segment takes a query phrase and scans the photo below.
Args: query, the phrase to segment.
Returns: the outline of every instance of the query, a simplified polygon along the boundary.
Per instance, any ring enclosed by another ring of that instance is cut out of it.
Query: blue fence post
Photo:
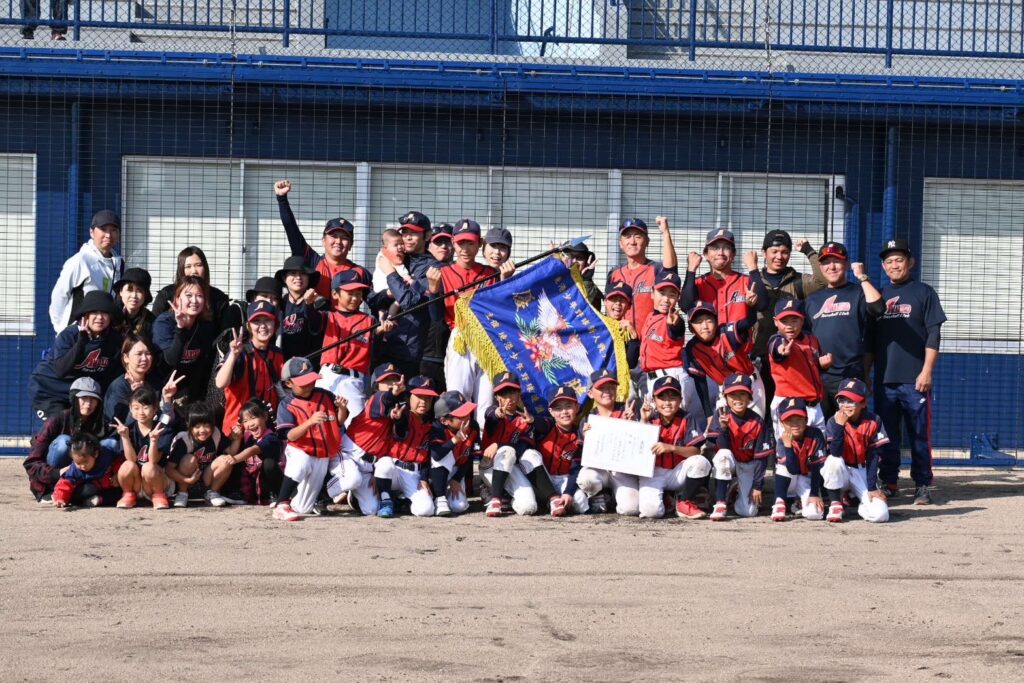
[[[688,26],[689,36],[689,61],[693,62],[696,58],[696,47],[695,43],[696,39],[696,26],[697,0],[691,0],[690,5],[689,28]]]
[[[885,69],[891,69],[892,65],[893,49],[893,28],[894,14],[894,0],[888,0],[886,13],[886,38]]]
[[[74,5],[73,36],[73,41],[80,41],[81,19],[81,0],[75,0]]]
[[[490,5],[490,25],[489,29],[490,35],[490,54],[495,55],[497,54],[498,43],[497,0],[491,0]]]
[[[282,44],[285,48],[289,47],[290,41],[290,8],[291,0],[284,0],[284,8],[283,29]]]

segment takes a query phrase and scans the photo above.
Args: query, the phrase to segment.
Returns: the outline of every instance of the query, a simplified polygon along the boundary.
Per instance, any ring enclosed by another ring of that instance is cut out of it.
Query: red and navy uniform
[[[684,347],[685,321],[681,315],[675,325],[669,325],[667,321],[667,315],[653,310],[648,317],[640,335],[640,367],[645,372],[681,367]]]
[[[529,422],[521,415],[517,413],[510,416],[498,417],[497,412],[497,406],[491,406],[486,410],[482,438],[482,446],[484,450],[494,444],[498,446],[512,446],[516,451],[517,457],[521,455],[524,449],[533,445],[533,423]]]
[[[281,350],[274,346],[262,351],[254,348],[247,344],[245,350],[235,361],[231,382],[224,390],[225,402],[222,432],[229,434],[238,421],[242,406],[250,399],[256,397],[266,401],[271,407],[272,411],[276,411],[279,400],[277,385],[285,358]]]
[[[791,475],[809,476],[811,480],[810,495],[814,497],[820,497],[823,484],[821,473],[821,468],[827,456],[825,435],[817,428],[808,426],[800,439],[793,439],[791,447],[787,447],[781,440],[777,445],[778,460],[783,463]]]
[[[328,346],[360,330],[366,331],[342,345],[329,350],[322,354],[321,362],[326,365],[338,365],[348,370],[356,371],[366,375],[370,372],[372,328],[375,322],[371,316],[360,311],[352,312],[336,311],[324,314],[325,326],[323,345]]]
[[[873,491],[876,487],[879,461],[878,450],[890,442],[880,417],[865,409],[857,420],[848,420],[845,425],[838,424],[834,417],[827,422],[825,432],[829,455],[841,457],[848,467],[867,467],[867,488]]]
[[[255,446],[259,448],[259,453],[251,456],[244,462],[244,471],[246,476],[240,478],[240,489],[246,502],[260,504],[268,500],[271,493],[278,492],[269,490],[265,479],[264,461],[270,461],[277,464],[277,468],[282,469],[284,464],[282,443],[276,432],[268,429],[263,431],[257,439],[251,432],[246,431],[243,436],[240,452]]]
[[[702,430],[697,427],[702,423],[698,416],[692,415],[685,415],[679,411],[667,425],[662,422],[660,415],[656,415],[648,422],[659,427],[659,442],[678,447],[698,447],[706,440]],[[684,456],[673,453],[664,453],[655,457],[655,466],[664,469],[673,469],[689,456]]]
[[[750,325],[743,326],[744,320],[739,323],[731,323],[721,326],[712,342],[706,343],[694,336],[685,345],[684,364],[689,374],[696,377],[706,376],[721,387],[727,376],[736,372],[752,376],[756,370],[749,356],[753,345],[749,333]]]
[[[395,435],[389,455],[397,460],[416,464],[422,466],[426,464],[429,458],[429,444],[430,434],[434,420],[407,413],[401,423],[395,425]],[[427,468],[421,467],[422,478],[426,478]]]
[[[151,460],[149,450],[150,445],[149,430],[144,435],[138,422],[133,422],[129,427],[129,439],[136,451],[136,463],[141,466]],[[162,456],[156,464],[162,467],[166,463],[174,438],[174,433],[168,427],[158,439],[158,448]]]
[[[803,330],[800,335],[794,339],[787,356],[783,356],[777,351],[784,338],[777,334],[771,337],[768,347],[772,377],[775,383],[775,396],[786,398],[802,398],[810,404],[815,404],[824,398],[824,388],[821,378],[819,360],[821,353],[818,338]]]
[[[722,278],[710,273],[696,277],[694,284],[697,300],[710,302],[714,306],[717,312],[719,323],[723,325],[744,319],[747,315],[747,307],[746,300],[747,290],[754,284],[755,292],[760,285],[759,302],[766,302],[766,296],[763,292],[763,286],[759,283],[754,283],[748,275],[734,272]]]
[[[753,410],[747,409],[742,416],[730,411],[728,423],[725,427],[721,426],[719,413],[715,413],[708,435],[716,437],[718,448],[731,451],[737,463],[755,462],[752,489],[759,491],[763,490],[765,473],[769,456],[775,454],[774,431],[768,427],[763,419]]]
[[[341,430],[337,421],[337,411],[334,394],[321,388],[314,388],[312,394],[306,398],[300,398],[291,393],[286,394],[278,407],[276,421],[278,434],[282,441],[287,440],[287,434],[293,428],[305,422],[318,411],[327,412],[328,420],[309,428],[304,436],[294,441],[288,441],[288,444],[315,458],[330,458],[338,455],[340,450]]]
[[[541,455],[548,473],[555,476],[570,476],[570,481],[564,493],[571,494],[575,492],[576,486],[575,480],[581,465],[583,439],[577,429],[565,431],[549,416],[541,416],[536,419],[534,427],[535,448]]]
[[[82,471],[73,462],[60,478],[56,485],[52,495],[54,500],[70,503],[75,492],[84,484],[90,483],[101,493],[117,488],[116,479],[116,472],[124,460],[120,455],[102,448],[93,467],[89,472]]]
[[[609,273],[607,283],[624,282],[632,288],[633,294],[632,304],[627,313],[627,318],[633,325],[635,330],[643,329],[654,308],[652,295],[654,282],[657,272],[663,269],[661,264],[648,259],[645,264],[631,269],[628,264],[620,266]]]
[[[187,455],[194,455],[201,469],[207,468],[216,457],[225,453],[230,442],[224,437],[219,429],[214,427],[211,437],[202,442],[195,443],[188,430],[180,432],[175,438],[170,448],[167,460],[178,466]]]
[[[287,359],[298,356],[306,356],[322,347],[324,318],[312,305],[306,304],[302,301],[294,302],[286,295],[283,304],[283,312],[280,330],[280,341],[281,349]]]
[[[453,292],[466,285],[485,277],[497,275],[497,270],[489,265],[474,263],[470,269],[465,269],[461,265],[453,263],[445,266],[440,269],[443,292]],[[444,299],[445,313],[445,321],[450,329],[455,329],[455,308],[456,296],[451,296]],[[476,291],[474,288],[466,292]]]
[[[454,445],[452,441],[456,433],[447,428],[439,420],[435,420],[431,428],[429,439],[430,458],[438,462],[446,458],[449,453],[453,455],[455,462],[455,470],[450,479],[463,481],[472,470],[472,457],[474,449],[479,444],[480,434],[479,429],[473,421],[467,429],[468,439]]]
[[[362,412],[351,420],[346,430],[348,437],[368,455],[378,458],[390,455],[394,448],[393,423],[391,412],[397,403],[397,398],[391,391],[379,391],[371,395],[365,404]]]

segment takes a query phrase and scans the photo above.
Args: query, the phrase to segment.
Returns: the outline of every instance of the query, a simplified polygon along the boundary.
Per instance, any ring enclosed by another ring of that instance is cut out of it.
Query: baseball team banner
[[[474,296],[456,301],[456,325],[462,340],[490,378],[505,370],[519,374],[523,383],[523,397],[531,411],[538,413],[546,410],[546,400],[561,384],[572,386],[581,398],[585,395],[591,373],[604,367],[616,373],[619,379],[619,400],[625,400],[629,386],[629,371],[626,359],[624,334],[617,322],[600,314],[587,300],[578,270],[570,270],[558,257],[552,256],[500,283],[475,291]]]

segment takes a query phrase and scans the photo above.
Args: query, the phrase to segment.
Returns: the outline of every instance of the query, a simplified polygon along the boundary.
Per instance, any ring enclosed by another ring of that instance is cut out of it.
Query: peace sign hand
[[[232,328],[232,338],[229,342],[229,355],[238,355],[242,353],[244,345],[243,336],[243,328],[241,327],[236,330]]]
[[[755,308],[757,305],[759,300],[753,284],[752,282],[747,288],[745,294],[745,298],[746,304],[748,308]]]
[[[194,316],[184,312],[178,308],[176,304],[172,300],[169,304],[170,309],[173,313],[178,329],[186,329],[191,327],[194,317]]]
[[[128,437],[129,433],[129,427],[127,426],[116,417],[114,419],[114,426],[118,435],[123,438]]]
[[[178,385],[187,377],[183,374],[179,376],[173,369],[167,381],[162,390],[162,398],[167,402],[171,402],[178,390]]]

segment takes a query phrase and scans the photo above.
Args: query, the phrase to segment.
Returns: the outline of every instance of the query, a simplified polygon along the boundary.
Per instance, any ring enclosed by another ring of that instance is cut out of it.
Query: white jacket
[[[78,252],[64,263],[61,273],[52,291],[49,310],[50,320],[57,334],[70,324],[71,313],[74,306],[89,291],[100,290],[112,293],[113,284],[123,275],[123,258],[116,253],[106,258],[91,241],[86,241]]]

